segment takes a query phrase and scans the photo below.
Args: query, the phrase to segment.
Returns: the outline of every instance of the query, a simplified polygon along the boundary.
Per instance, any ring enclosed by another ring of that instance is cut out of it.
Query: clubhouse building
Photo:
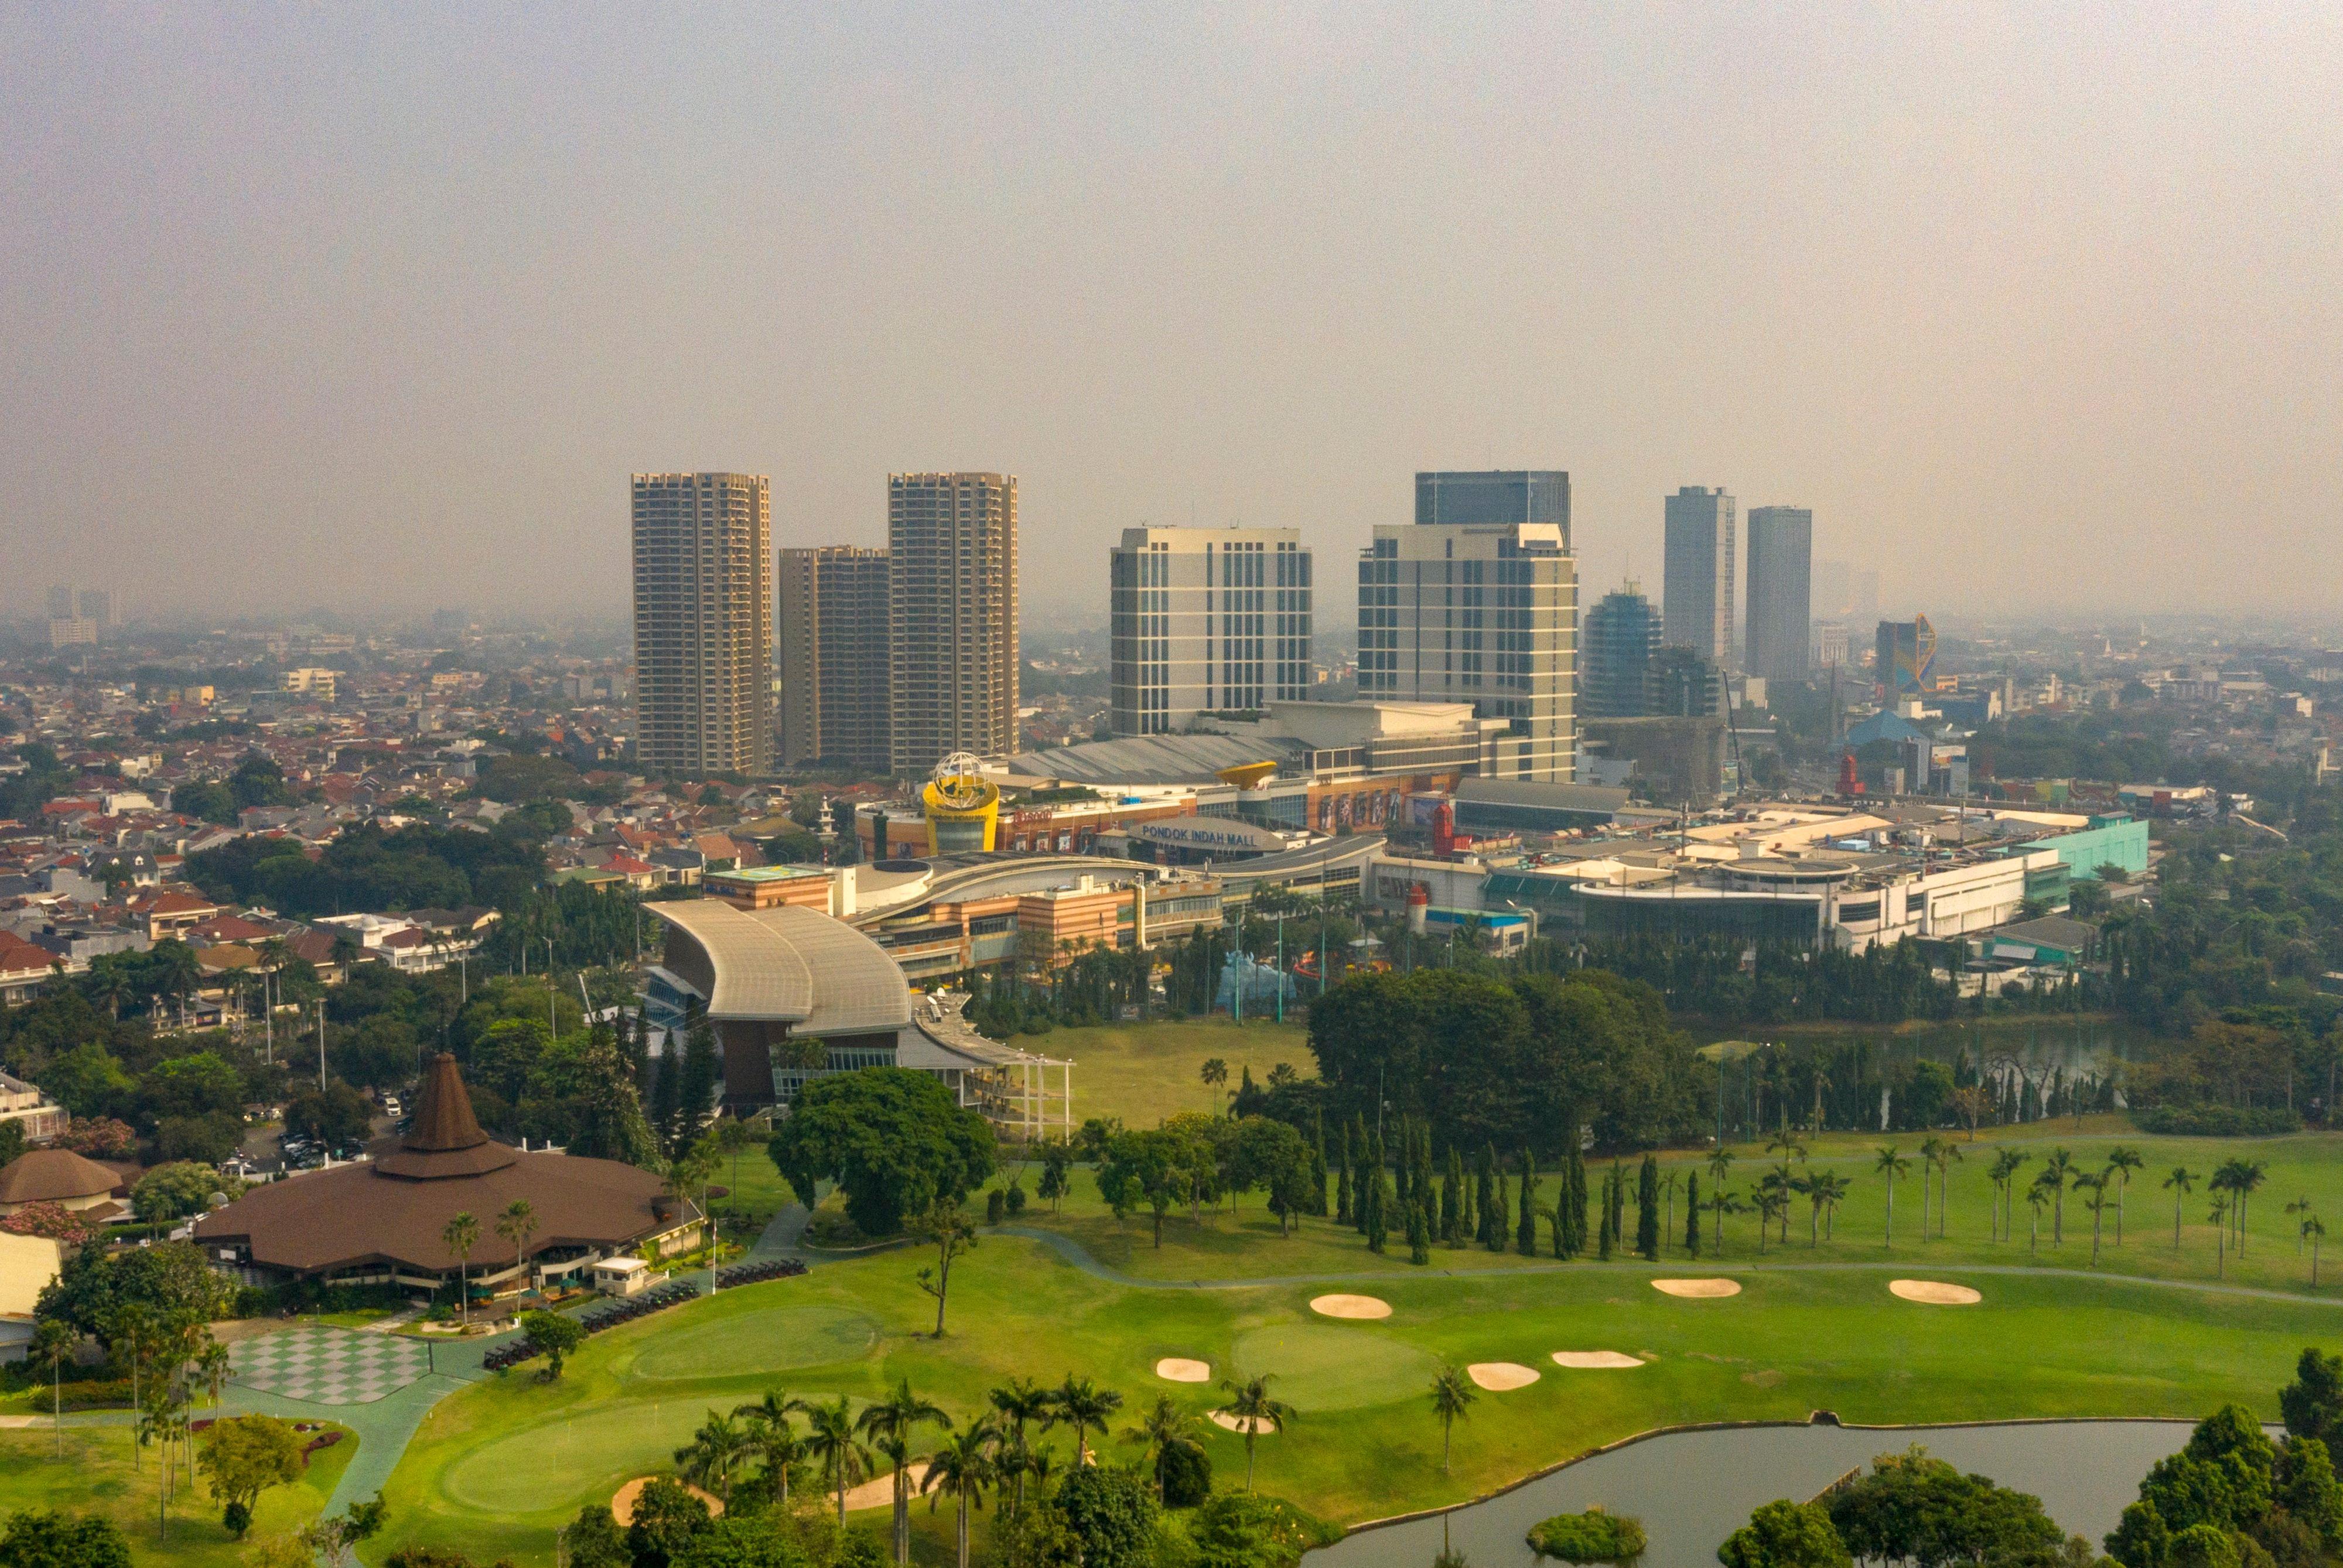
[[[545,1151],[523,1151],[492,1140],[479,1126],[453,1056],[442,1053],[430,1065],[409,1134],[373,1145],[367,1160],[263,1185],[197,1221],[194,1238],[215,1267],[251,1285],[308,1280],[333,1285],[385,1284],[434,1292],[465,1275],[475,1300],[568,1281],[588,1283],[596,1264],[633,1257],[648,1242],[666,1252],[687,1250],[699,1240],[701,1215],[689,1200],[669,1196],[659,1176],[628,1164]],[[517,1200],[528,1203],[538,1227],[518,1247],[497,1233],[497,1221]],[[467,1258],[459,1260],[442,1238],[449,1220],[465,1211],[475,1217],[479,1233]]]

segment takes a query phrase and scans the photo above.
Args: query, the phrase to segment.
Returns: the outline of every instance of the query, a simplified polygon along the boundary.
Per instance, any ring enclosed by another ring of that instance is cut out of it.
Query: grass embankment
[[[25,1509],[49,1509],[108,1517],[125,1532],[138,1563],[202,1568],[235,1568],[244,1549],[220,1527],[218,1507],[200,1483],[191,1493],[183,1476],[170,1515],[167,1539],[157,1537],[158,1473],[153,1450],[142,1452],[136,1472],[132,1467],[133,1435],[128,1425],[75,1428],[68,1413],[62,1461],[56,1457],[56,1435],[53,1430],[15,1429],[0,1432],[0,1515]],[[314,1453],[300,1483],[262,1493],[250,1538],[256,1540],[300,1529],[317,1516],[358,1447],[356,1434],[343,1428],[340,1442]]]
[[[915,1286],[923,1251],[889,1252],[826,1265],[808,1277],[732,1292],[590,1341],[558,1384],[512,1376],[462,1392],[437,1407],[391,1480],[389,1543],[423,1541],[523,1563],[546,1562],[551,1529],[633,1475],[663,1469],[705,1415],[779,1386],[793,1395],[875,1396],[901,1377],[962,1421],[981,1409],[986,1390],[1011,1377],[1090,1376],[1125,1395],[1124,1420],[1163,1392],[1200,1416],[1219,1403],[1218,1377],[1275,1373],[1274,1391],[1301,1412],[1290,1432],[1261,1439],[1261,1486],[1343,1523],[1464,1500],[1597,1444],[1658,1424],[1725,1420],[1801,1420],[1817,1407],[1867,1423],[2076,1414],[2194,1416],[2232,1399],[2268,1414],[2302,1345],[2343,1337],[2343,1316],[2324,1304],[2183,1292],[2116,1281],[1972,1274],[1982,1305],[1939,1309],[1896,1301],[1877,1272],[1748,1271],[1739,1297],[1687,1302],[1653,1292],[1643,1271],[1617,1269],[1443,1278],[1403,1265],[1373,1291],[1395,1309],[1388,1321],[1339,1323],[1311,1313],[1309,1284],[1205,1291],[1142,1290],[1092,1278],[1031,1241],[991,1235],[955,1268],[950,1336],[930,1340],[933,1304]],[[1482,1397],[1455,1433],[1454,1474],[1443,1477],[1428,1388],[1443,1362],[1518,1362],[1544,1373],[1530,1388]],[[1649,1361],[1628,1372],[1564,1372],[1547,1359],[1554,1350],[1625,1350]],[[1221,1483],[1236,1484],[1244,1461],[1240,1438],[1204,1428]],[[1214,1384],[1166,1384],[1151,1370],[1167,1355],[1208,1361]],[[941,1562],[950,1548],[921,1511],[921,1560]]]

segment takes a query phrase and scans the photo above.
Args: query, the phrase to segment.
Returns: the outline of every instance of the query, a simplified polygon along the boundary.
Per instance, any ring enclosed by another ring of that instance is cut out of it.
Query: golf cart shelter
[[[522,1151],[491,1139],[479,1126],[453,1056],[442,1053],[430,1065],[409,1134],[370,1147],[368,1160],[264,1184],[196,1221],[194,1239],[216,1268],[252,1285],[307,1279],[336,1285],[387,1283],[432,1292],[464,1277],[475,1300],[561,1282],[587,1283],[594,1266],[611,1257],[637,1255],[648,1242],[666,1254],[697,1244],[701,1216],[688,1199],[670,1196],[659,1176],[626,1163],[546,1151]],[[538,1228],[517,1244],[498,1233],[497,1221],[517,1200],[528,1202]],[[480,1233],[460,1260],[443,1237],[457,1214],[472,1214]]]

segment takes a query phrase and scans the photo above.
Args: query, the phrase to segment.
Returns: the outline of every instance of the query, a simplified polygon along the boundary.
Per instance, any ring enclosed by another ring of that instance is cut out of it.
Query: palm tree
[[[2233,1188],[2236,1197],[2236,1222],[2239,1253],[2241,1258],[2246,1248],[2249,1195],[2266,1182],[2268,1171],[2267,1162],[2259,1161],[2233,1162],[2238,1167]]]
[[[1194,1447],[1195,1418],[1181,1411],[1169,1395],[1160,1395],[1154,1406],[1139,1423],[1124,1430],[1123,1440],[1145,1445],[1150,1452],[1159,1494],[1159,1503],[1168,1505],[1168,1462],[1172,1451]]]
[[[941,1496],[950,1495],[956,1499],[958,1568],[970,1568],[970,1510],[982,1507],[982,1491],[994,1481],[995,1472],[987,1449],[997,1435],[990,1417],[978,1416],[954,1434],[932,1455],[920,1483],[920,1491],[931,1494],[930,1512]]]
[[[2310,1244],[2310,1261],[2309,1285],[2312,1290],[2317,1289],[2319,1245],[2325,1232],[2323,1221],[2314,1215],[2305,1214],[2300,1222],[2300,1233],[2308,1240]]]
[[[525,1199],[515,1199],[498,1219],[496,1229],[500,1237],[515,1245],[518,1262],[522,1271],[524,1290],[527,1286],[526,1262],[528,1243],[538,1225],[532,1205]]]
[[[1739,1213],[1745,1211],[1745,1206],[1735,1195],[1718,1185],[1702,1205],[1715,1215],[1714,1228],[1715,1235],[1714,1250],[1722,1254],[1723,1221],[1728,1213]]]
[[[1664,1173],[1660,1183],[1665,1204],[1665,1214],[1662,1232],[1663,1245],[1668,1244],[1676,1235],[1673,1219],[1674,1198],[1685,1173],[1671,1167]]]
[[[806,1448],[790,1420],[792,1413],[809,1412],[811,1407],[803,1400],[788,1398],[779,1390],[768,1390],[758,1402],[735,1406],[733,1414],[745,1418],[749,1445],[758,1453],[765,1467],[765,1475],[773,1498],[785,1512],[789,1503],[789,1468],[808,1456]]]
[[[1886,1181],[1885,1228],[1885,1245],[1892,1249],[1893,1212],[1893,1199],[1896,1181],[1908,1172],[1910,1159],[1902,1155],[1896,1145],[1877,1147],[1874,1172],[1883,1175]]]
[[[2077,1173],[2072,1158],[2066,1149],[2054,1149],[2046,1161],[2046,1170],[2036,1177],[2036,1184],[2050,1193],[2053,1199],[2054,1246],[2063,1246],[2063,1197],[2071,1179]]]
[[[1099,1389],[1088,1379],[1077,1379],[1070,1373],[1061,1386],[1050,1394],[1053,1418],[1072,1427],[1075,1440],[1074,1465],[1078,1470],[1087,1460],[1083,1441],[1084,1432],[1091,1428],[1104,1429],[1109,1419],[1124,1402],[1121,1392]]]
[[[1932,1134],[1920,1146],[1918,1155],[1923,1179],[1922,1201],[1922,1240],[1926,1241],[1929,1233],[1929,1190],[1931,1174],[1936,1168],[1939,1157],[1946,1141]]]
[[[1267,1390],[1275,1374],[1263,1373],[1241,1384],[1233,1380],[1223,1380],[1222,1387],[1231,1396],[1225,1408],[1240,1422],[1247,1453],[1247,1492],[1252,1491],[1255,1449],[1258,1435],[1263,1427],[1282,1433],[1287,1422],[1293,1418],[1293,1409],[1272,1397]]]
[[[2124,1146],[2117,1146],[2108,1152],[2107,1169],[2117,1179],[2116,1215],[2117,1213],[2115,1243],[2119,1247],[2123,1244],[2124,1226],[2124,1198],[2132,1172],[2144,1168],[2144,1161],[2137,1151]]]
[[[729,1501],[729,1477],[732,1467],[750,1446],[748,1435],[732,1417],[711,1410],[689,1444],[675,1451],[675,1460],[685,1480],[707,1486],[720,1498]]]
[[[1208,1089],[1215,1091],[1212,1097],[1212,1102],[1217,1111],[1222,1097],[1218,1091],[1227,1081],[1229,1075],[1227,1064],[1223,1059],[1216,1057],[1208,1060],[1201,1065],[1201,1080]]]
[[[868,1478],[872,1455],[870,1448],[860,1441],[848,1398],[841,1394],[834,1403],[809,1407],[806,1447],[810,1456],[820,1464],[826,1485],[836,1493],[839,1524],[844,1526],[847,1493]]]
[[[940,1408],[913,1393],[905,1377],[892,1393],[865,1408],[858,1421],[858,1428],[890,1462],[892,1467],[895,1557],[899,1565],[909,1563],[908,1472],[910,1460],[910,1449],[917,1428],[924,1424],[949,1425],[949,1418]]]
[[[1778,1154],[1785,1161],[1791,1159],[1803,1161],[1806,1155],[1806,1147],[1785,1124],[1766,1143],[1765,1150],[1768,1154]]]
[[[1477,1391],[1463,1368],[1451,1363],[1438,1373],[1432,1387],[1431,1393],[1436,1414],[1442,1423],[1443,1439],[1443,1475],[1449,1473],[1453,1425],[1455,1419],[1469,1418],[1469,1406],[1477,1399]]]
[[[2219,1229],[2217,1238],[2217,1279],[2225,1278],[2227,1242],[2231,1214],[2233,1210],[2233,1201],[2226,1191],[2214,1198],[2208,1217]]]
[[[2106,1192],[2109,1183],[2109,1173],[2103,1171],[2096,1174],[2077,1171],[2072,1179],[2073,1189],[2079,1194],[2089,1194],[2084,1201],[2093,1215],[2093,1247],[2091,1263],[2096,1268],[2099,1254],[2102,1211],[2107,1201]]]
[[[1997,1148],[1995,1160],[1988,1171],[1989,1179],[1996,1188],[1999,1239],[2008,1240],[2012,1228],[2011,1200],[2015,1176],[2027,1161],[2026,1156],[2006,1148]]]
[[[52,1419],[56,1458],[62,1460],[61,1375],[62,1361],[72,1356],[78,1335],[60,1319],[45,1318],[38,1321],[28,1350],[29,1359],[47,1362],[53,1371]]]
[[[1046,1424],[1053,1418],[1053,1394],[1028,1379],[1013,1377],[1008,1383],[990,1390],[989,1401],[1006,1426],[1006,1433],[997,1439],[1001,1451],[999,1467],[1004,1481],[1012,1472],[1016,1479],[1015,1508],[1021,1511],[1025,1494],[1025,1478],[1031,1468],[1029,1450],[1026,1445],[1026,1427],[1029,1421]],[[1013,1467],[1007,1462],[1012,1453],[1016,1460]]]
[[[468,1264],[469,1254],[479,1239],[479,1225],[476,1217],[467,1210],[454,1214],[443,1228],[440,1239],[448,1251],[459,1260],[459,1310],[463,1325],[468,1326]]]
[[[2029,1225],[2029,1253],[2038,1253],[2039,1221],[2043,1209],[2050,1203],[2051,1200],[2041,1178],[2037,1178],[2029,1187],[2027,1200],[2031,1212]]]
[[[1965,1154],[1959,1143],[1948,1140],[1941,1141],[1936,1159],[1937,1172],[1937,1233],[1940,1239],[1945,1236],[1948,1214],[1949,1165],[1953,1162],[1965,1161]]]
[[[2174,1249],[2177,1251],[2181,1245],[2183,1201],[2192,1191],[2199,1177],[2183,1166],[2176,1166],[2163,1182],[2163,1188],[2175,1191]]]
[[[1824,1234],[1835,1237],[1835,1214],[1836,1206],[1843,1201],[1851,1186],[1851,1179],[1838,1173],[1826,1171],[1812,1179],[1813,1185],[1824,1209]]]
[[[2285,1205],[2284,1212],[2289,1216],[2307,1215],[2313,1211],[2313,1202],[2306,1193]],[[2298,1258],[2303,1256],[2308,1233],[2298,1231]]]
[[[1712,1189],[1722,1190],[1730,1166],[1735,1156],[1733,1151],[1721,1145],[1707,1158],[1706,1164],[1712,1178]]]

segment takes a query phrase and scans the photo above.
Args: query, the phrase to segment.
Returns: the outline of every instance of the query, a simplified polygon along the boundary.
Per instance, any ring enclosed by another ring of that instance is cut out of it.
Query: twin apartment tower
[[[771,552],[769,479],[747,473],[636,474],[632,507],[638,761],[647,771],[696,776],[726,771],[753,774],[820,759],[902,777],[919,776],[956,750],[995,756],[1015,750],[1019,699],[1017,489],[1015,477],[993,473],[896,474],[889,478],[889,548],[835,547]]]
[[[652,772],[757,772],[820,760],[916,778],[955,750],[1001,757],[1019,749],[1017,480],[996,473],[904,474],[889,478],[889,548],[770,548],[769,482],[762,476],[719,474],[635,475],[633,509],[639,760]],[[1576,778],[1580,609],[1567,472],[1515,470],[1418,474],[1413,526],[1377,526],[1358,564],[1359,693],[1364,700],[1470,703],[1481,718],[1506,720],[1498,762],[1506,777],[1567,782]],[[1201,715],[1307,698],[1312,689],[1313,565],[1296,528],[1129,528],[1111,553],[1111,729],[1118,738],[1179,733]],[[1729,494],[1689,488],[1667,499],[1665,640],[1734,665],[1735,514]],[[1804,675],[1812,516],[1789,508],[1752,512],[1750,668]]]

